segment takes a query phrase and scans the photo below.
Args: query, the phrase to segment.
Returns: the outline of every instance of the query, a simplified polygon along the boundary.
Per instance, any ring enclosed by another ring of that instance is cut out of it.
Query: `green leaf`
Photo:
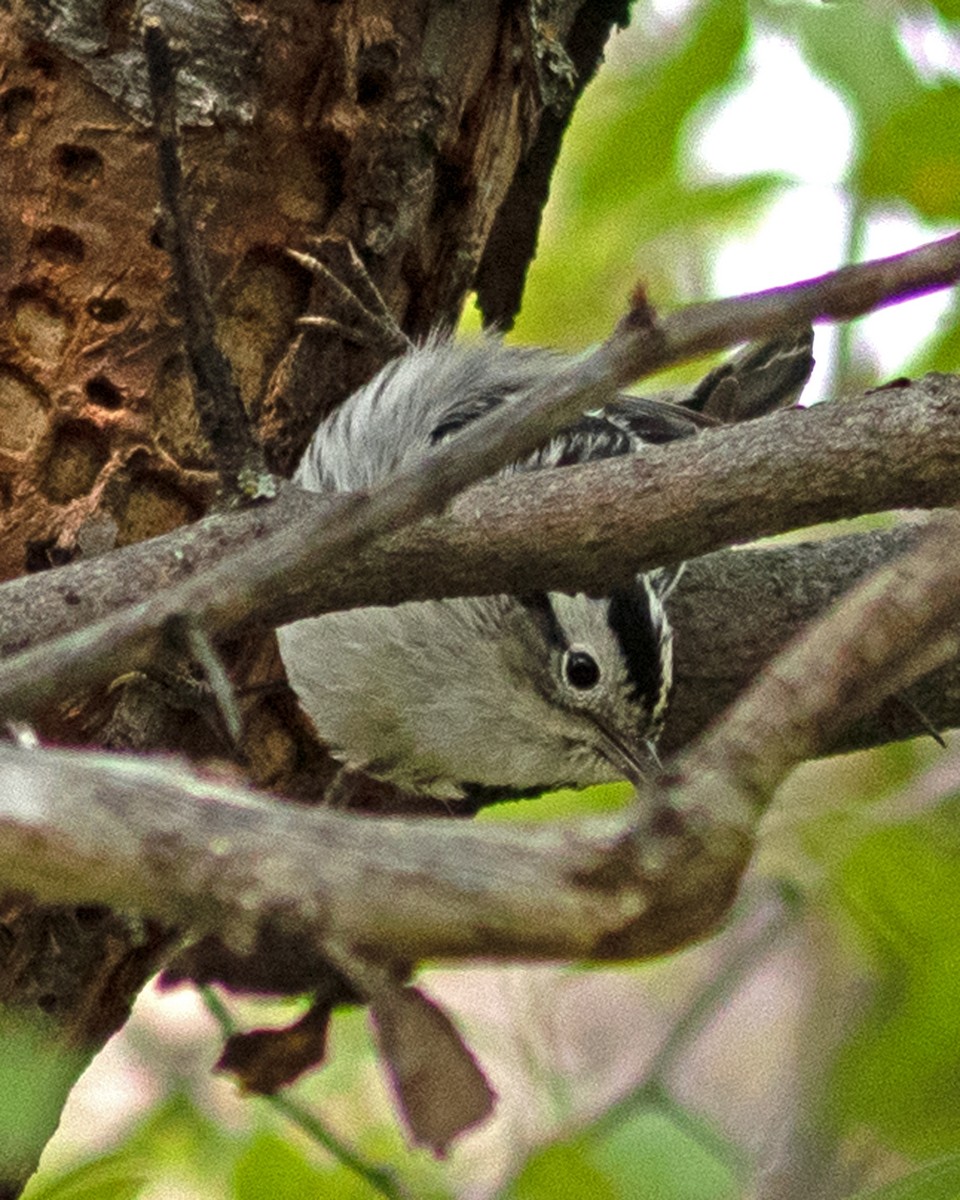
[[[576,177],[577,201],[590,210],[600,205],[605,208],[618,198],[630,202],[638,190],[674,171],[679,135],[688,114],[704,96],[732,80],[743,56],[747,35],[746,5],[728,0],[711,0],[688,22],[689,38],[660,61],[644,58],[628,73],[609,72],[595,83],[590,108],[573,121],[565,139],[564,154],[579,157],[585,141],[590,151]]]
[[[567,789],[549,793],[533,799],[525,799],[521,802],[509,801],[484,808],[477,816],[476,820],[519,821],[543,821],[590,816],[622,810],[633,799],[634,786],[626,781],[599,785],[579,790]]]
[[[960,21],[960,0],[931,0],[932,5],[947,21]]]
[[[0,1007],[0,1161],[10,1170],[21,1169],[20,1164],[32,1166],[43,1147],[57,1128],[60,1113],[67,1096],[90,1057],[65,1046],[52,1022],[5,1007]]]
[[[952,1155],[928,1164],[891,1184],[865,1192],[859,1192],[848,1200],[956,1200],[960,1193],[960,1155]]]
[[[690,182],[679,167],[686,125],[704,97],[733,82],[741,64],[747,37],[746,5],[728,0],[711,0],[694,12],[681,41],[669,41],[665,53],[635,37],[636,62],[627,69],[621,65],[602,74],[581,100],[564,140],[562,169],[554,182],[536,260],[532,265],[518,332],[522,339],[579,346],[607,334],[640,274],[657,304],[667,304],[676,297],[678,276],[699,256],[690,243],[707,236],[709,223],[727,223],[750,213],[780,184],[772,174],[757,180],[704,184]]]
[[[960,910],[960,875],[957,871],[958,831],[945,819],[932,819],[878,829],[860,840],[847,857],[842,872],[842,887],[865,929],[885,955],[893,955],[897,961],[926,960],[932,946],[960,951],[960,924],[954,918]]]
[[[621,313],[639,274],[653,302],[664,307],[677,297],[677,264],[703,264],[707,249],[724,229],[756,219],[766,202],[780,190],[782,180],[773,174],[692,187],[671,176],[655,182],[632,198],[630,207],[595,213],[589,222],[572,219],[545,236],[543,248],[531,268],[524,306],[516,327],[520,339],[579,348],[606,335]]]
[[[236,1200],[317,1200],[323,1197],[335,1197],[339,1200],[365,1200],[378,1194],[353,1173],[343,1168],[323,1170],[311,1164],[303,1154],[287,1141],[273,1133],[261,1132],[254,1136],[235,1164],[231,1180],[231,1196]]]
[[[37,1180],[29,1185],[23,1195],[23,1200],[136,1200],[149,1178],[145,1163],[125,1153],[118,1153],[96,1159],[50,1179]]]
[[[124,1151],[138,1156],[152,1165],[152,1176],[162,1176],[165,1172],[183,1173],[203,1179],[223,1179],[228,1173],[237,1151],[238,1140],[236,1136],[198,1108],[189,1096],[182,1093],[174,1093],[150,1111],[124,1142]]]
[[[955,300],[951,306],[940,319],[937,332],[916,361],[909,364],[908,370],[911,376],[925,371],[956,372],[960,365],[960,303]]]
[[[904,200],[930,220],[950,219],[960,213],[960,158],[957,151],[957,131],[960,126],[960,85],[951,81],[922,93],[906,106],[898,107],[876,131],[867,145],[858,173],[858,182],[865,198],[877,200]]]
[[[873,1008],[838,1060],[834,1090],[837,1121],[846,1127],[871,1126],[890,1146],[912,1156],[931,1156],[960,1148],[960,927],[955,916],[960,909],[960,880],[956,871],[960,833],[947,805],[942,817],[880,830],[862,839],[850,853],[840,875],[849,907],[879,953],[883,969]]]
[[[909,103],[922,93],[922,84],[902,48],[896,23],[888,9],[865,0],[851,0],[842,4],[819,5],[767,6],[770,19],[797,38],[808,63],[822,78],[839,89],[856,114],[862,137],[868,140],[896,109]]]
[[[790,185],[784,177],[774,173],[767,173],[726,181],[714,181],[694,186],[681,185],[672,180],[663,180],[660,188],[644,196],[646,237],[653,237],[668,234],[685,226],[696,227],[709,223],[714,227],[704,232],[711,246],[715,245],[718,225],[728,227],[737,222],[758,218],[763,207]]]
[[[558,1143],[534,1154],[502,1196],[502,1200],[580,1200],[583,1196],[593,1200],[619,1200],[621,1193],[600,1169],[592,1164],[581,1143],[575,1141],[567,1143]]]
[[[632,1111],[628,1119],[613,1122],[603,1121],[569,1142],[559,1143],[535,1154],[503,1194],[503,1200],[578,1200],[585,1195],[600,1200],[733,1200],[738,1190],[731,1170],[698,1141],[683,1131],[669,1117],[653,1107]]]

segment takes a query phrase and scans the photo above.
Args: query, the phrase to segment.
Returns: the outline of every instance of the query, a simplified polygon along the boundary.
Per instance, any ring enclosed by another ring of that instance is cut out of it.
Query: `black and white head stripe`
[[[568,640],[556,613],[549,594],[541,591],[522,594],[517,599],[537,625],[547,645],[561,652],[569,648]]]
[[[610,627],[618,642],[630,685],[632,699],[643,706],[652,719],[657,723],[662,719],[672,681],[671,641],[665,634],[665,615],[660,596],[653,584],[647,577],[641,575],[633,586],[613,591],[608,600],[608,619]]]
[[[662,593],[654,578],[640,575],[632,585],[615,590],[601,601],[596,601],[596,620],[602,623],[607,638],[612,638],[617,650],[617,657],[626,675],[627,699],[643,713],[644,726],[652,722],[656,726],[663,716],[672,680],[672,646],[663,606]],[[520,601],[537,626],[546,644],[562,654],[577,649],[564,626],[563,609],[569,598],[563,595],[537,592],[520,597]],[[588,651],[590,640],[589,630],[585,630]],[[584,610],[578,609],[578,616],[583,622]]]

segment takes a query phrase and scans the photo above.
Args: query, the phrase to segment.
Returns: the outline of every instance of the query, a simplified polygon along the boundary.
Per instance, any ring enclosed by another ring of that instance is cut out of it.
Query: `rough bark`
[[[378,351],[312,332],[293,337],[311,285],[310,275],[283,253],[312,235],[335,234],[351,239],[398,321],[411,335],[454,321],[518,163],[536,134],[546,96],[573,87],[564,41],[580,3],[552,4],[542,21],[513,6],[451,8],[420,3],[275,4],[264,8],[209,0],[191,5],[151,4],[185,49],[180,111],[192,208],[209,254],[222,341],[276,464],[288,470],[319,414],[337,403],[376,367]],[[3,577],[76,556],[90,538],[125,545],[196,516],[209,496],[209,455],[200,435],[181,350],[177,304],[156,224],[155,151],[148,131],[145,71],[136,28],[125,25],[130,9],[77,3],[63,13],[39,0],[26,0],[0,16],[0,54],[7,66],[0,101],[4,138],[0,162],[5,208],[0,286],[9,303],[0,324],[5,512],[0,568]]]
[[[148,0],[140,15],[158,17],[183,53],[178,93],[190,209],[208,255],[220,339],[275,467],[289,469],[316,420],[378,367],[386,350],[337,332],[298,331],[295,321],[309,309],[340,317],[335,299],[284,251],[323,234],[349,237],[401,326],[413,335],[455,319],[519,161],[534,141],[545,103],[574,96],[565,40],[583,3],[569,0],[538,6],[456,6],[374,0],[325,5],[288,0],[264,6],[237,0]],[[132,6],[19,0],[0,11],[0,190],[5,198],[0,220],[0,543],[0,579],[44,569],[163,533],[201,515],[214,495],[215,473],[193,406],[170,265],[162,248],[145,66]],[[33,964],[26,973],[7,972],[4,999],[37,1005],[28,978],[52,972],[65,981],[54,1004],[65,1038],[83,1041],[85,1054],[107,1036],[151,966],[134,930],[125,946],[140,972],[118,970],[117,929],[93,923],[82,963],[52,948],[77,945],[75,912],[36,911],[19,901],[9,922],[13,958]],[[142,691],[122,699],[109,736],[128,745],[182,745],[199,755],[224,746],[193,717],[150,702]],[[288,748],[298,726],[292,707],[281,700],[258,712],[247,748],[257,779],[288,778],[311,750]],[[104,720],[95,705],[60,706],[48,727],[77,742],[96,738]],[[15,1195],[23,1179],[4,1178],[5,1194]]]

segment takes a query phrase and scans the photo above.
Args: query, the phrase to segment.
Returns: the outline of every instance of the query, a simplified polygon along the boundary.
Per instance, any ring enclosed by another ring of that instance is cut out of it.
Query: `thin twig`
[[[287,1094],[260,1095],[261,1101],[297,1126],[339,1163],[365,1181],[374,1191],[390,1200],[407,1200],[408,1194],[400,1184],[393,1171],[369,1163],[341,1139],[316,1115],[294,1101]],[[224,1040],[236,1035],[238,1028],[229,1010],[215,990],[208,985],[201,985],[198,989],[205,1006],[217,1022]]]
[[[223,662],[208,636],[188,617],[182,621],[179,631],[190,654],[201,668],[215,700],[227,731],[234,746],[239,744],[242,734],[242,718],[234,691]]]
[[[760,930],[752,934],[722,959],[718,971],[695,995],[677,1019],[646,1070],[644,1080],[604,1115],[604,1120],[614,1122],[627,1118],[641,1100],[645,1089],[651,1086],[666,1088],[668,1077],[680,1058],[690,1047],[708,1023],[746,978],[797,922],[803,910],[795,893],[781,885],[777,893],[778,909],[768,917]]]
[[[165,219],[165,239],[183,312],[183,339],[194,382],[195,403],[201,427],[217,463],[223,500],[228,503],[273,496],[276,488],[247,416],[229,362],[217,343],[214,313],[210,299],[209,279],[204,257],[184,203],[184,187],[176,114],[176,67],[170,46],[156,16],[144,19],[144,44],[157,144],[159,187]]]

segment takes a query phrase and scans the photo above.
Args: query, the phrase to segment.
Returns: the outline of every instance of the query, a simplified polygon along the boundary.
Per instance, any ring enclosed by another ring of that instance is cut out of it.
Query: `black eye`
[[[570,685],[580,690],[588,690],[592,688],[600,681],[600,669],[595,659],[588,652],[581,650],[572,650],[567,652],[563,666],[565,678]]]

